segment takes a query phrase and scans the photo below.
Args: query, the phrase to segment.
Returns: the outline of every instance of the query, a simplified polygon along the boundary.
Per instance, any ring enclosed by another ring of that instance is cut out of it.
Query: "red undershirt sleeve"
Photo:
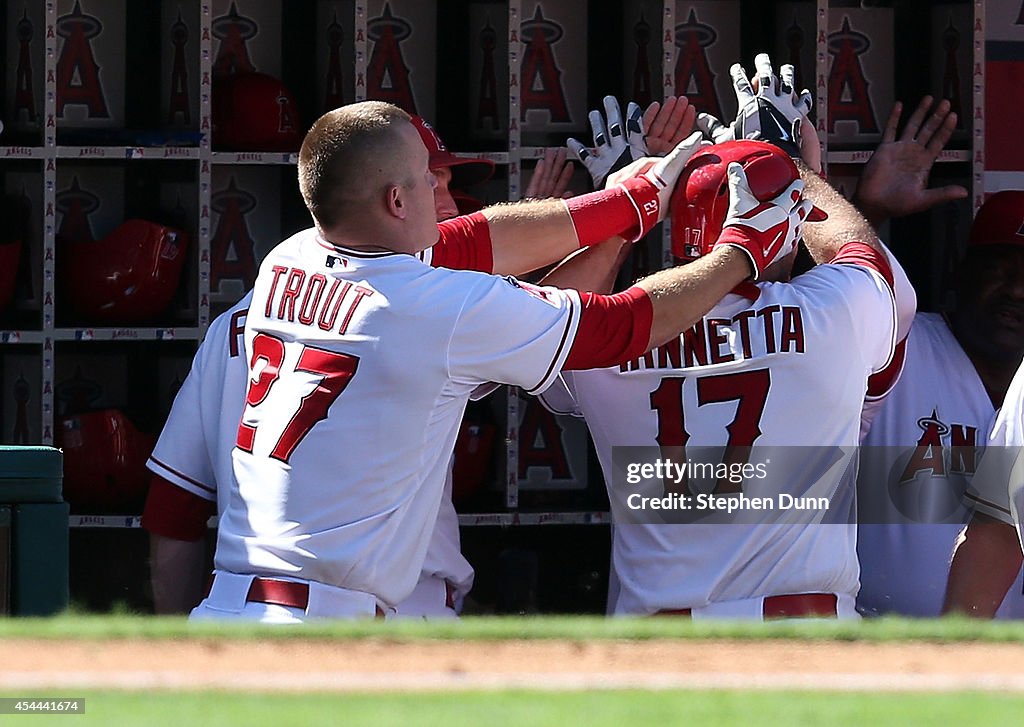
[[[577,332],[563,370],[609,367],[639,357],[648,349],[653,320],[653,304],[646,292],[636,285],[613,295],[602,295],[586,292],[579,292],[583,307]]]
[[[438,224],[440,234],[439,241],[432,248],[431,266],[462,270],[470,270],[488,273],[493,273],[493,254],[488,221],[482,213],[476,212],[471,214],[446,220]]]
[[[199,540],[206,533],[208,520],[216,511],[216,502],[198,496],[156,475],[152,475],[141,523],[142,527],[151,533],[178,540],[189,541]]]

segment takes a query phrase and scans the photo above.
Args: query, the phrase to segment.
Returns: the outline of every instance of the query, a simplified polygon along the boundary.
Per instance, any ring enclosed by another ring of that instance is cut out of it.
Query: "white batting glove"
[[[741,64],[733,64],[730,69],[739,109],[736,119],[728,126],[709,114],[699,114],[695,124],[715,143],[737,139],[757,139],[775,144],[794,157],[800,157],[800,134],[802,122],[812,108],[812,96],[806,88],[798,95],[795,91],[795,68],[787,63],[780,68],[781,78],[774,73],[769,55],[762,53],[755,56],[755,74],[759,87],[755,92]]]
[[[804,185],[803,180],[795,179],[778,197],[766,202],[759,201],[751,190],[742,165],[732,162],[727,168],[730,199],[730,204],[722,232],[714,247],[729,245],[738,247],[750,258],[755,280],[759,279],[766,268],[792,252],[801,237],[802,225],[812,208],[811,202],[802,196]]]
[[[605,110],[604,116],[599,110],[592,110],[588,115],[593,134],[594,146],[589,149],[575,138],[569,138],[566,143],[570,153],[584,165],[592,177],[595,189],[600,189],[608,174],[624,167],[630,162],[648,156],[642,123],[643,112],[637,104],[630,102],[627,107],[627,116],[624,124],[619,103],[614,96],[606,96],[603,101]]]
[[[606,183],[606,189],[619,186],[625,190],[637,211],[640,222],[638,234],[631,236],[631,241],[639,240],[656,224],[667,217],[671,195],[686,164],[696,151],[709,144],[702,139],[700,132],[694,132],[663,157],[645,157],[637,160],[609,176]]]

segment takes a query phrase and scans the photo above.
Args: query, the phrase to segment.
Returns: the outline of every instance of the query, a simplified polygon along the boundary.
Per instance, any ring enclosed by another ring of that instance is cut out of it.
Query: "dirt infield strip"
[[[0,667],[0,690],[57,686],[88,688],[208,688],[294,691],[313,690],[516,688],[707,688],[925,690],[974,689],[1024,691],[1024,645],[967,643],[848,643],[813,641],[598,641],[587,643],[564,641],[427,641],[395,644],[379,640],[319,642],[265,641],[59,641],[10,639],[3,642],[4,661]]]

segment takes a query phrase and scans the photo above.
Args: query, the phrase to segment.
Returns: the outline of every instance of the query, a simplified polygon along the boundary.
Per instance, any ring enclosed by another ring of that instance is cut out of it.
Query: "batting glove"
[[[624,125],[619,103],[614,96],[606,96],[603,101],[605,110],[604,116],[599,110],[592,110],[588,115],[593,134],[594,146],[589,149],[575,138],[569,138],[566,143],[570,153],[582,163],[591,175],[595,189],[600,189],[607,176],[612,172],[623,168],[633,161],[648,156],[642,123],[643,112],[637,104],[630,102],[627,107],[627,117]]]
[[[755,75],[759,82],[756,94],[741,65],[735,63],[730,69],[739,109],[736,119],[728,126],[710,114],[699,114],[696,123],[705,135],[716,143],[738,139],[758,139],[777,145],[793,157],[800,157],[800,130],[804,117],[810,112],[812,105],[812,96],[806,88],[798,95],[795,91],[795,68],[787,63],[780,68],[780,76],[776,75],[772,67],[770,57],[763,53],[755,56]]]
[[[639,217],[639,233],[629,237],[632,241],[638,240],[668,215],[670,197],[686,164],[696,151],[709,143],[702,139],[700,132],[694,132],[663,157],[646,157],[639,159],[608,177],[606,189],[618,186],[625,190]]]
[[[748,180],[742,166],[734,161],[727,168],[730,199],[730,204],[722,232],[715,246],[728,245],[738,247],[749,257],[754,271],[753,279],[760,279],[765,269],[793,251],[801,236],[802,224],[812,210],[812,203],[802,197],[804,185],[802,180],[796,179],[778,197],[766,202],[759,201],[750,189]]]

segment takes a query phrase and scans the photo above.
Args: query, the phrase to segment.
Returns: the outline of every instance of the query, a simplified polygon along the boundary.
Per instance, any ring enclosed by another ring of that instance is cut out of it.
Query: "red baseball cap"
[[[972,225],[969,246],[998,245],[1017,245],[1024,246],[1024,191],[1002,191],[994,194],[987,199],[979,210]]]
[[[484,159],[475,159],[458,157],[449,151],[435,129],[419,115],[411,115],[411,120],[429,153],[429,165],[431,169],[442,168],[452,168],[452,181],[450,187],[458,189],[462,189],[484,182],[493,175],[495,166],[492,161]]]

